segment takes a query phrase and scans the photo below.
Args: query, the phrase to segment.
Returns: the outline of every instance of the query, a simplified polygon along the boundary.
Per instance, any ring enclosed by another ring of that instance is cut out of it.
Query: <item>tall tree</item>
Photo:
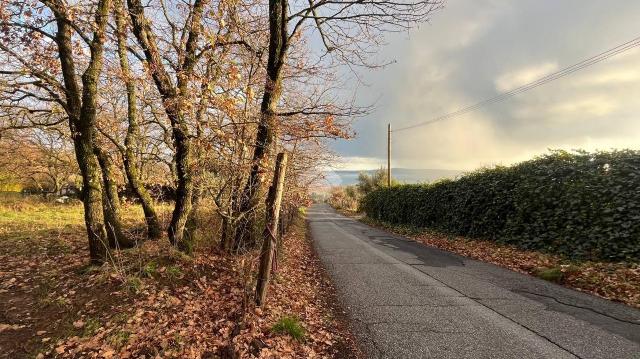
[[[45,113],[56,114],[60,108],[66,114],[82,179],[82,198],[84,205],[84,215],[88,238],[91,263],[99,264],[105,260],[109,251],[103,210],[101,170],[95,152],[95,142],[99,77],[103,66],[105,34],[111,4],[111,0],[100,0],[91,4],[79,2],[72,5],[60,0],[43,0],[39,2],[12,1],[2,8],[2,24],[5,28],[0,46],[3,55],[14,61],[4,62],[1,73],[10,85],[12,94],[27,94],[9,97],[9,103],[32,113]],[[85,70],[79,73],[78,64],[86,64]]]
[[[142,48],[156,87],[161,96],[166,114],[171,123],[174,148],[177,179],[176,200],[174,209],[168,232],[171,243],[183,249],[188,249],[189,245],[184,237],[184,229],[191,210],[193,189],[191,141],[187,119],[187,107],[189,103],[188,92],[197,60],[196,55],[198,39],[201,34],[203,10],[208,0],[196,0],[191,9],[185,29],[186,40],[180,51],[181,60],[176,73],[176,80],[174,84],[164,62],[158,46],[156,37],[150,26],[151,22],[145,15],[144,8],[140,0],[127,0],[133,31],[138,42]]]
[[[201,135],[198,131],[201,113],[198,99],[208,100],[200,88],[208,90],[216,87],[216,83],[207,83],[206,87],[196,80],[206,78],[207,64],[218,61],[216,50],[231,47],[245,47],[251,49],[250,45],[231,30],[231,25],[227,26],[219,14],[225,11],[233,12],[234,2],[218,2],[212,6],[209,0],[195,0],[185,6],[180,1],[180,11],[173,12],[167,11],[164,1],[160,1],[160,16],[165,27],[150,21],[140,0],[127,0],[128,9],[132,24],[132,28],[138,44],[142,49],[145,64],[161,97],[165,113],[171,124],[171,135],[175,154],[176,190],[176,202],[168,232],[172,243],[183,249],[190,248],[189,239],[185,234],[185,227],[192,211],[194,191],[194,180],[196,163],[193,140]],[[233,29],[240,28],[238,16],[230,15],[233,19]],[[175,18],[181,16],[184,22],[180,23]],[[217,19],[217,26],[212,23],[211,18]],[[219,128],[214,128],[214,133],[220,132]]]
[[[77,82],[76,73],[76,66],[73,53],[72,28],[65,4],[60,1],[44,1],[54,14],[57,27],[56,40],[65,88],[67,111],[77,159],[83,179],[82,197],[84,205],[85,222],[88,234],[91,262],[100,263],[106,259],[108,247],[103,210],[101,178],[101,171],[95,151],[95,125],[97,114],[97,102],[98,80],[103,64],[105,32],[109,14],[110,0],[99,0],[95,13],[95,23],[93,38],[89,44],[90,58],[88,65],[81,77],[82,88]]]
[[[147,226],[147,234],[150,239],[158,239],[161,235],[162,231],[159,219],[154,207],[152,197],[141,181],[136,159],[135,151],[138,146],[138,140],[140,135],[138,115],[137,92],[135,81],[129,64],[127,46],[127,24],[124,11],[124,4],[122,0],[115,0],[116,36],[118,57],[120,66],[126,87],[127,99],[127,117],[128,125],[123,148],[121,150],[123,157],[123,164],[128,183],[135,195],[139,200],[142,206]]]
[[[308,0],[308,7],[297,7],[292,14],[289,10],[290,0],[269,0],[269,46],[265,80],[258,129],[255,139],[253,157],[247,181],[241,196],[240,212],[248,212],[257,207],[263,195],[266,169],[275,147],[279,124],[277,108],[281,100],[283,72],[292,43],[300,34],[306,21],[311,20],[325,47],[326,52],[334,54],[336,58],[344,63],[368,66],[376,66],[366,61],[370,51],[367,43],[377,44],[381,33],[414,26],[420,22],[427,20],[430,14],[441,7],[442,0],[421,0],[401,2],[389,0],[373,0],[369,1],[351,0],[337,2],[328,0]],[[234,248],[238,249],[253,234],[255,216],[246,216],[247,220],[243,221],[237,233]],[[306,116],[319,112],[305,111]]]
[[[286,59],[287,49],[289,45],[288,20],[288,0],[269,0],[269,43],[265,82],[260,110],[260,118],[257,131],[251,167],[247,182],[240,197],[239,211],[245,214],[245,218],[239,222],[240,227],[237,231],[234,246],[236,252],[253,234],[255,215],[246,213],[257,207],[261,199],[265,172],[270,153],[273,151],[273,143],[276,136],[277,124],[276,108],[280,99],[282,89],[281,85],[283,70]]]

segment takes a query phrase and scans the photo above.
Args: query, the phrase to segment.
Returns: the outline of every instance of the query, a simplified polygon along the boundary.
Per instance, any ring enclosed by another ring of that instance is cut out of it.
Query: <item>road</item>
[[[338,214],[329,205],[319,204],[308,209],[308,219],[315,248],[327,271],[334,281],[338,296],[353,326],[354,333],[369,358],[640,358],[640,310],[565,288],[542,280],[417,243],[408,239],[366,225]]]

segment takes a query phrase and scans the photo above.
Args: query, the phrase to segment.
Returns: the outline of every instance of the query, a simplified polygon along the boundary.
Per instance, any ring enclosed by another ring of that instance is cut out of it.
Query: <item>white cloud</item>
[[[378,169],[382,167],[386,167],[386,159],[377,158],[373,157],[351,157],[349,156],[340,158],[340,162],[336,162],[333,167],[332,165],[332,170],[358,170],[356,171]]]
[[[640,70],[633,68],[615,68],[608,71],[602,71],[595,73],[585,75],[578,81],[578,85],[598,86],[605,85],[612,85],[632,83],[640,81]]]
[[[612,97],[604,96],[594,96],[566,102],[555,105],[549,109],[551,115],[559,116],[561,118],[572,118],[576,115],[583,116],[604,116],[613,113],[618,107],[618,103]]]
[[[478,164],[491,165],[505,153],[513,153],[516,149],[508,138],[503,138],[486,116],[476,113],[452,120],[435,123],[431,125],[410,130],[392,133],[392,148],[393,160],[399,167],[468,170],[475,168]],[[423,165],[428,162],[428,166]]]
[[[509,91],[552,73],[558,69],[558,64],[554,62],[548,62],[546,63],[530,66],[513,71],[508,72],[501,75],[494,81],[495,86],[498,91],[503,92]]]

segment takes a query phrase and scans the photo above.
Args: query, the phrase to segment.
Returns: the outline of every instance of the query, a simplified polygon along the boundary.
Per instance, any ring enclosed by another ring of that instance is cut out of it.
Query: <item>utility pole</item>
[[[387,147],[387,186],[391,188],[391,164],[390,159],[391,151],[390,147],[391,143],[391,133],[390,122],[388,125]]]

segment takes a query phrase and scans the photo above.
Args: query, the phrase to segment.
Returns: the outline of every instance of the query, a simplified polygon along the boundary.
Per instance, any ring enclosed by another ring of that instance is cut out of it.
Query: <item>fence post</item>
[[[264,233],[256,289],[255,301],[258,306],[262,305],[265,300],[268,283],[270,278],[275,249],[277,244],[278,225],[283,188],[286,169],[287,157],[287,153],[279,153],[277,156],[273,180],[266,200],[266,227]]]

